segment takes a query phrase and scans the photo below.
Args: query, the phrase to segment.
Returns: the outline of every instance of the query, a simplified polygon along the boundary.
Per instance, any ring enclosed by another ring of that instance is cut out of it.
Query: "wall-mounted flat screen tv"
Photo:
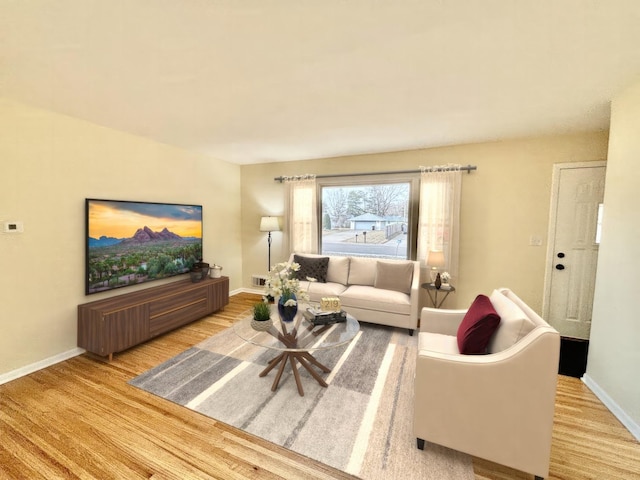
[[[192,266],[202,258],[202,234],[203,228],[202,205],[194,205],[94,199],[86,199],[86,295],[174,276],[188,272]]]

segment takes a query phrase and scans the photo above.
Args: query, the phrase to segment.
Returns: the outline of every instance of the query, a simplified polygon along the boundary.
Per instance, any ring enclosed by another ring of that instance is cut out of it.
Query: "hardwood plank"
[[[353,479],[349,475],[128,385],[130,379],[232,325],[260,297],[252,294],[234,295],[224,310],[119,354],[109,363],[101,357],[85,354],[0,386],[0,478],[19,479],[96,478],[159,479]],[[551,479],[569,479],[640,478],[640,445],[579,379],[559,376],[551,462]],[[480,459],[473,459],[476,480],[530,480],[532,476]]]

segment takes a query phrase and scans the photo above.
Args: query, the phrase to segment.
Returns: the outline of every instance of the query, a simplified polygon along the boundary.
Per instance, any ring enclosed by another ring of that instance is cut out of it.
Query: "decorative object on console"
[[[85,294],[90,294],[188,273],[193,265],[202,257],[202,205],[191,205],[113,200],[85,199],[85,220],[86,224],[85,247],[86,266],[85,279]]]
[[[267,271],[271,269],[271,264],[270,255],[272,240],[271,232],[276,231],[281,231],[278,217],[272,216],[266,216],[262,217],[261,216],[260,229],[261,232],[268,232],[268,238],[267,236],[268,246],[268,267]]]
[[[221,272],[223,269],[223,267],[215,264],[210,268],[210,277],[213,278],[220,278],[221,276]]]
[[[451,278],[450,274],[448,272],[444,272],[440,275],[442,284],[440,285],[443,287],[447,287],[449,286],[449,282]]]
[[[190,271],[191,281],[195,283],[200,281],[204,279],[208,276],[209,270],[209,264],[204,262],[203,263],[201,258],[200,261],[194,264]]]
[[[444,254],[442,250],[429,250],[426,261],[427,266],[431,267],[430,272],[431,280],[434,285],[439,272],[439,269],[445,267],[445,259]]]

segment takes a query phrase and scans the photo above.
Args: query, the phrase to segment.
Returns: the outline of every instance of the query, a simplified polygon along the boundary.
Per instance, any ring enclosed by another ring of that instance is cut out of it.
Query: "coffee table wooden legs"
[[[327,374],[332,370],[318,362],[309,352],[284,352],[269,361],[268,365],[258,376],[263,377],[278,365],[280,365],[272,386],[272,391],[276,390],[278,386],[287,362],[291,365],[299,394],[304,397],[304,392],[298,370],[296,366],[296,360],[312,375],[321,386],[326,387],[328,386],[324,380],[312,367],[313,364]]]

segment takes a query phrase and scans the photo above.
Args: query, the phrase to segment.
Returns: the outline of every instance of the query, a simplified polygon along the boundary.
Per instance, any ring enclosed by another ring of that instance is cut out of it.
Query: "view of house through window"
[[[322,207],[320,221],[322,229],[321,244],[321,253],[329,255],[360,256],[401,259],[408,259],[408,236],[410,189],[410,182],[357,185],[323,186],[321,190]]]

